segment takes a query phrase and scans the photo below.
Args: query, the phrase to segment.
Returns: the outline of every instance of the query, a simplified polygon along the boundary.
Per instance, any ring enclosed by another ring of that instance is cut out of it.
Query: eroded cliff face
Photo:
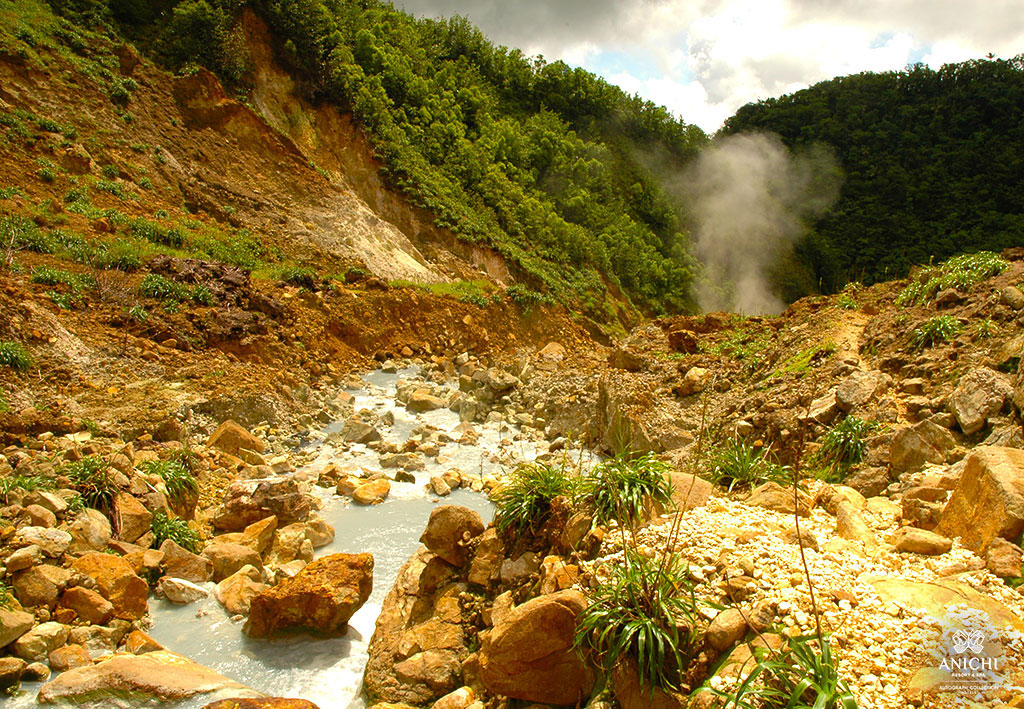
[[[344,246],[359,252],[371,270],[383,277],[437,282],[451,277],[472,279],[485,277],[507,286],[512,277],[502,257],[490,248],[462,243],[450,231],[434,226],[433,216],[386,187],[371,145],[351,116],[328,104],[313,105],[303,97],[296,81],[277,61],[269,28],[253,11],[246,11],[239,22],[251,60],[253,86],[250,99],[254,110],[306,160],[325,172],[337,193],[310,214],[316,232],[339,232]]]

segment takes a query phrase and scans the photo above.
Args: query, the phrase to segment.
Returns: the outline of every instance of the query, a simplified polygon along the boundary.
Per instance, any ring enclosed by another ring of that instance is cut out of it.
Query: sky
[[[1024,52],[1024,0],[548,0],[392,0],[397,7],[422,17],[465,15],[494,42],[589,70],[628,91],[666,107],[675,115],[712,133],[743,104],[789,93],[834,76],[860,72],[898,70],[918,61],[933,67],[990,54],[1006,59]]]

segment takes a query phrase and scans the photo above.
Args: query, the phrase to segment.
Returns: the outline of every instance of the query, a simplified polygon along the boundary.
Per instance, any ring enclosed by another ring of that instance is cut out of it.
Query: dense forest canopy
[[[755,130],[777,132],[791,148],[822,142],[835,148],[846,176],[839,204],[815,224],[813,232],[797,251],[827,289],[835,289],[851,279],[872,282],[905,275],[911,265],[943,260],[957,253],[1024,244],[1024,121],[1020,120],[1024,97],[1024,55],[1010,60],[987,59],[947,65],[936,71],[919,64],[901,72],[865,73],[833,79],[787,96],[746,105],[727,121],[722,132],[730,134]]]
[[[53,4],[82,21],[119,23],[121,32],[148,41],[175,70],[204,64],[244,95],[247,73],[245,48],[236,38],[234,25],[242,8],[251,7],[267,20],[279,42],[280,56],[302,77],[312,99],[332,102],[355,115],[372,139],[388,179],[464,240],[486,242],[502,252],[525,284],[606,319],[611,313],[605,295],[609,288],[627,296],[633,304],[651,312],[690,309],[689,286],[694,276],[681,223],[681,207],[662,186],[662,177],[676,172],[707,139],[701,130],[583,70],[524,56],[519,50],[495,46],[463,17],[440,20],[417,19],[377,0],[196,0],[149,2],[138,0],[74,0]]]

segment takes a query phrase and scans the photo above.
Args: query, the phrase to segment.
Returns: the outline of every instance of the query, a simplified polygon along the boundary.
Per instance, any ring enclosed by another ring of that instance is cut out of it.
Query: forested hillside
[[[77,22],[110,24],[181,71],[197,63],[212,69],[244,98],[250,68],[243,44],[236,39],[234,23],[242,7],[252,7],[268,21],[279,43],[280,57],[304,78],[310,98],[332,102],[355,115],[374,142],[388,179],[464,240],[494,245],[516,269],[526,298],[535,290],[606,317],[603,293],[610,287],[647,311],[680,310],[689,306],[688,287],[693,275],[680,225],[681,208],[661,188],[659,176],[676,171],[706,139],[701,130],[674,119],[666,110],[626,94],[593,75],[558,62],[550,64],[492,44],[465,19],[419,20],[374,0],[196,0],[153,2],[126,0],[76,0],[51,4]]]
[[[1024,57],[1009,60],[978,60],[932,69],[919,65],[903,72],[867,73],[833,79],[794,94],[745,106],[726,122],[724,134],[758,130],[779,133],[790,148],[820,141],[835,148],[846,176],[839,204],[818,223],[798,251],[828,290],[851,280],[873,282],[905,275],[910,265],[941,260],[961,252],[1024,244],[1024,122],[1020,121],[1024,97]]]

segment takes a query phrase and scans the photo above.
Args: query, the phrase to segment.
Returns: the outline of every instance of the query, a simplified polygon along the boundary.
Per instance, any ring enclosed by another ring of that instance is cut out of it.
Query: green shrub
[[[957,335],[962,329],[962,324],[953,316],[947,315],[930,318],[915,328],[910,335],[910,340],[914,349],[920,350],[942,342],[947,342]]]
[[[0,341],[0,366],[8,367],[15,370],[25,370],[31,367],[33,363],[31,356],[27,349],[22,344],[12,341]]]
[[[170,540],[193,553],[198,553],[203,545],[199,533],[187,524],[184,520],[170,517],[165,510],[159,509],[154,515],[152,523],[152,529],[154,536],[153,548],[158,548],[166,540]]]
[[[63,199],[66,204],[71,204],[85,202],[89,202],[89,192],[87,187],[83,186],[73,188],[66,193],[65,194]]]
[[[15,473],[4,477],[0,478],[0,498],[4,498],[12,489],[19,488],[26,491],[41,490],[54,490],[54,482],[48,478],[38,475],[22,475]]]
[[[161,275],[149,273],[145,276],[140,284],[139,291],[142,296],[157,299],[169,303],[179,303],[183,301],[190,301],[202,305],[209,305],[212,300],[212,295],[208,288],[201,284],[190,286],[176,282]]]
[[[153,186],[152,181],[149,177],[144,177],[137,180],[137,185],[141,188],[147,190],[151,190]]]
[[[725,700],[724,708],[730,709],[857,709],[856,700],[847,682],[840,677],[827,637],[818,642],[813,636],[798,636],[790,639],[782,653],[773,653],[764,648],[754,648],[754,655],[757,661],[750,673],[735,690],[727,691],[709,689],[713,694]]]
[[[117,179],[120,174],[120,170],[116,164],[108,163],[101,167],[101,174],[108,179],[113,180]]]
[[[832,482],[839,482],[842,475],[852,466],[862,461],[867,449],[866,436],[882,427],[878,422],[867,421],[851,415],[832,427],[821,439],[821,446],[815,455],[814,462],[824,466],[825,478]]]
[[[41,253],[53,253],[58,250],[59,244],[50,233],[42,230],[32,221],[19,215],[11,215],[0,219],[0,248],[5,249],[12,244],[17,249],[26,250]]]
[[[79,296],[83,291],[97,286],[95,278],[86,274],[78,274],[44,265],[40,265],[33,269],[31,277],[33,283],[52,286],[65,286],[73,296]]]
[[[181,248],[185,243],[185,235],[179,230],[175,228],[167,228],[143,218],[139,218],[131,221],[129,226],[132,236],[156,244],[174,248]]]
[[[133,93],[137,90],[138,86],[137,82],[133,79],[129,78],[113,77],[107,89],[107,94],[112,103],[123,106],[131,100]]]
[[[541,293],[521,284],[514,284],[506,289],[506,294],[511,300],[525,311],[529,311],[533,306],[551,304],[555,301],[551,297]]]
[[[835,302],[836,306],[842,309],[846,309],[850,310],[857,309],[858,305],[855,299],[847,293],[842,293],[836,298]]]
[[[619,456],[603,462],[596,466],[582,478],[579,488],[579,498],[586,504],[594,508],[596,521],[601,524],[607,524],[613,520],[626,524],[635,524],[643,520],[646,505],[653,501],[667,508],[672,505],[672,487],[668,477],[670,466],[649,453],[639,457]]]
[[[86,506],[105,512],[110,512],[117,490],[109,473],[109,464],[99,456],[87,456],[78,461],[67,464],[59,469],[60,473],[68,477],[72,487],[80,494]]]
[[[712,482],[731,491],[736,488],[749,488],[770,481],[785,485],[791,484],[792,478],[791,471],[769,460],[763,450],[759,450],[739,439],[731,439],[715,450],[711,457],[708,473]]]
[[[89,263],[97,268],[108,270],[134,271],[140,268],[142,264],[140,249],[137,245],[121,239],[98,246],[91,251],[89,258]]]
[[[106,192],[115,196],[122,200],[126,198],[126,194],[121,185],[109,180],[104,180],[100,179],[95,185],[97,189]]]
[[[55,181],[57,176],[56,167],[52,162],[48,160],[41,159],[37,162],[40,166],[36,173],[36,174],[43,182],[52,183]]]
[[[1009,267],[1009,263],[993,252],[982,251],[971,254],[962,254],[949,259],[939,266],[926,269],[907,285],[895,299],[895,304],[902,307],[923,304],[933,297],[941,290],[949,288],[965,291],[984,280],[1000,273]]]
[[[675,555],[650,560],[627,547],[622,561],[609,566],[611,577],[591,593],[591,603],[579,617],[574,643],[580,653],[598,665],[607,676],[624,658],[631,658],[637,665],[641,687],[653,692],[654,688],[679,689],[683,687],[684,673],[701,647],[703,620],[699,611],[702,603],[696,596],[685,565]]]
[[[279,280],[299,287],[303,287],[309,290],[315,290],[319,279],[319,275],[315,268],[293,266],[281,268],[279,276]]]
[[[551,500],[560,495],[573,495],[579,481],[560,466],[551,466],[541,463],[525,463],[518,466],[512,473],[508,482],[496,492],[493,498],[497,508],[495,518],[497,529],[502,535],[509,534],[516,538],[528,533],[536,533],[548,518]]]
[[[169,498],[179,500],[198,491],[198,487],[191,471],[181,460],[160,460],[158,461],[147,461],[140,465],[140,469],[147,474],[155,474],[164,480]]]

